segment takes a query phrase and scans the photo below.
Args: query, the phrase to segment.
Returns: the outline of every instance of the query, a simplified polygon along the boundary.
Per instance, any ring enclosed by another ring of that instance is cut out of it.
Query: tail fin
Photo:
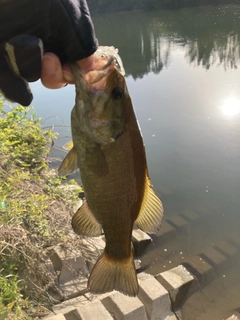
[[[105,252],[99,257],[99,258],[92,271],[89,278],[88,282],[88,286],[91,293],[100,294],[108,292],[114,290],[116,290],[126,295],[131,296],[136,296],[139,290],[135,268],[134,263],[133,256],[123,260],[116,260],[109,258]]]

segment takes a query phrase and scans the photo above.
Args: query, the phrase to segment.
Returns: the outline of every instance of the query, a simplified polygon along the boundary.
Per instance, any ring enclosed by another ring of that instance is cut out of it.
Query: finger
[[[94,54],[88,57],[77,61],[77,63],[82,71],[86,73],[90,71],[94,70],[94,63],[95,59],[94,58]]]
[[[89,56],[89,57],[76,61],[77,64],[84,73],[87,73],[95,69],[95,60],[94,55]],[[75,80],[70,68],[68,64],[65,64],[62,66],[63,76],[66,82],[71,84],[75,83]]]
[[[61,63],[59,59],[55,54],[49,52],[44,54],[42,62],[42,65],[41,80],[44,86],[51,89],[55,89],[60,88],[66,85],[66,82],[63,76],[63,73]]]
[[[64,64],[62,67],[63,76],[66,82],[66,83],[73,84],[75,83],[75,80],[73,74],[72,74],[70,66],[68,64]]]
[[[24,106],[28,106],[31,102],[33,98],[32,94],[27,82],[22,78],[13,73],[14,72],[10,69],[8,64],[5,58],[0,56],[0,88],[6,98],[10,100],[10,101],[17,102]]]

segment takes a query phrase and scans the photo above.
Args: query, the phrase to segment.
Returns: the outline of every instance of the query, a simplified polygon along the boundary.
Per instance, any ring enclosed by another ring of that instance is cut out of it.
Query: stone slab
[[[56,315],[52,312],[50,310],[49,313],[47,316],[41,317],[41,320],[49,320],[49,318],[51,318]]]
[[[170,313],[170,314],[166,316],[163,320],[179,320],[174,313]]]
[[[101,302],[112,316],[115,320],[147,320],[145,309],[142,303],[138,298],[130,297],[129,297],[118,292],[115,292],[111,294],[104,297],[100,300]]]
[[[173,309],[176,310],[183,304],[188,296],[189,289],[191,288],[195,279],[190,273],[183,265],[180,265],[176,267],[161,273],[155,276],[155,277],[166,289],[169,292],[172,303]]]
[[[213,267],[209,264],[202,258],[199,256],[192,256],[194,257],[190,257],[187,262],[184,262],[182,263],[185,268],[195,276],[196,276],[199,282],[204,285],[212,281],[214,277],[214,271]]]
[[[85,261],[81,255],[81,251],[78,250],[72,246],[68,245],[70,246],[63,247],[59,246],[54,246],[50,253],[49,257],[53,265],[54,269],[59,275],[59,283],[63,283],[71,280],[73,275],[77,273],[81,273],[86,276],[88,275],[89,271],[86,265]]]
[[[234,246],[239,250],[240,246],[240,238],[239,233],[237,237],[236,236],[234,237],[232,236],[227,239],[227,243],[228,242]]]
[[[151,275],[144,273],[138,274],[139,286],[139,294],[138,296],[144,305],[146,310],[147,315],[149,320],[163,320],[168,315],[172,312],[171,307],[171,303],[168,291]]]
[[[176,231],[176,229],[166,221],[164,220],[161,226],[160,230],[158,234],[159,234],[160,237],[161,235],[161,239],[164,238],[168,238],[168,237],[173,235]]]
[[[215,267],[221,267],[226,261],[227,263],[227,258],[218,251],[212,247],[205,249],[201,254],[200,256],[207,262],[212,266]]]
[[[167,222],[175,228],[178,228],[176,229],[187,227],[188,223],[188,222],[179,215],[175,214],[173,215],[167,219],[166,220]]]
[[[152,238],[147,234],[141,230],[139,229],[134,229],[132,233],[132,241],[135,255],[138,256],[142,255],[143,253],[146,249],[151,243],[152,242]]]
[[[211,207],[209,205],[205,204],[205,205],[202,203],[198,204],[200,205],[195,205],[194,208],[197,213],[198,214],[202,217],[204,217],[211,214],[212,213],[211,211]]]
[[[91,297],[88,298],[89,293],[88,295],[81,296],[73,299],[67,300],[59,304],[54,305],[52,308],[52,309],[55,314],[59,314],[60,313],[64,314],[74,309],[82,306],[90,301]]]
[[[193,222],[199,219],[200,217],[196,212],[190,209],[185,209],[187,210],[184,210],[181,214],[182,217],[186,220],[190,222]]]
[[[226,241],[222,241],[216,245],[215,248],[217,250],[222,254],[227,257],[232,257],[238,253],[238,252],[237,248],[228,242]]]
[[[97,320],[113,320],[112,316],[110,314],[99,300],[94,300],[94,301],[84,305],[65,314],[65,316],[66,320]]]
[[[50,320],[66,320],[65,316],[62,314],[56,314],[58,315],[54,315],[43,319]]]
[[[227,320],[240,320],[240,315],[238,314],[233,314],[233,315],[226,319]]]
[[[84,246],[87,250],[85,251],[89,252],[89,256],[87,260],[86,259],[86,264],[88,268],[88,269],[90,273],[92,269],[98,258],[103,251],[105,247],[105,238],[104,236],[100,236],[98,237],[92,237],[82,238],[81,241],[81,245],[84,249]]]
[[[84,277],[79,276],[77,277],[73,277],[70,281],[62,283],[59,284],[60,288],[66,296],[71,296],[74,292],[75,294],[78,292],[80,293],[81,291],[86,290],[87,286],[88,279]]]

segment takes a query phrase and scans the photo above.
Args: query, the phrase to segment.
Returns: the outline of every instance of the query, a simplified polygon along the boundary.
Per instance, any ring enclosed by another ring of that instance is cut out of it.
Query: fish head
[[[92,109],[89,113],[89,120],[91,125],[93,129],[94,135],[100,139],[104,143],[109,143],[113,142],[123,133],[125,126],[125,117],[128,94],[126,85],[124,77],[120,73],[115,67],[106,77],[102,83],[100,89],[93,86],[90,92],[92,103]]]
[[[75,112],[81,120],[80,126],[82,131],[89,135],[91,139],[98,143],[105,145],[114,142],[117,138],[121,136],[124,131],[126,120],[126,111],[129,99],[130,99],[123,73],[113,56],[102,56],[97,58],[97,61],[99,68],[86,74],[81,74],[81,81],[76,81],[77,93],[75,108],[79,108],[79,112]],[[79,91],[77,87],[82,87]]]

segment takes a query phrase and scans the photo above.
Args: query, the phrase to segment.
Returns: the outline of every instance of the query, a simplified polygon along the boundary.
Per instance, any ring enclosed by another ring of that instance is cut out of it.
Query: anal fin
[[[151,183],[147,173],[146,175],[144,194],[140,211],[138,216],[135,222],[140,229],[147,233],[157,233],[160,227],[163,215],[163,211],[164,211],[162,203],[158,196],[155,193],[151,186]]]
[[[72,219],[72,225],[74,232],[80,235],[96,237],[94,236],[100,236],[102,232],[102,230],[101,226],[93,214],[88,205],[87,201],[86,200],[74,215]]]

